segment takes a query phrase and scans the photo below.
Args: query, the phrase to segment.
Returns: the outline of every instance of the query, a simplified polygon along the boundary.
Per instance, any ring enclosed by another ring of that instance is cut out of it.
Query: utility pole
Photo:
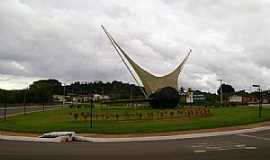
[[[223,84],[222,79],[218,79],[218,80],[220,83],[220,103],[223,104],[223,95],[222,84],[222,82]]]
[[[62,108],[63,108],[65,104],[66,96],[65,97],[66,93],[66,85],[67,84],[63,83],[63,103]]]

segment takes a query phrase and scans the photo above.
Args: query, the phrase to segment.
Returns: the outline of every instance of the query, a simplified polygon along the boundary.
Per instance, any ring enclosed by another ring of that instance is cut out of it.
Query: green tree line
[[[19,90],[6,90],[0,89],[0,103],[47,103],[53,101],[53,95],[61,95],[66,94],[64,95],[73,94],[81,95],[98,94],[109,95],[113,99],[128,99],[132,95],[133,98],[143,97],[139,87],[133,84],[124,83],[120,81],[106,82],[99,81],[91,82],[75,82],[69,85],[64,86],[62,83],[57,80],[53,79],[46,80],[41,80],[33,82],[28,88]]]

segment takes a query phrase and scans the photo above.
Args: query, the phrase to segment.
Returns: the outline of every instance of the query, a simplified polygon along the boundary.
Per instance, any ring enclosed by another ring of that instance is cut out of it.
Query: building
[[[65,96],[63,95],[53,95],[53,101],[56,102],[64,102],[65,98]]]
[[[61,95],[53,95],[53,98],[54,102],[76,103],[88,103],[92,100],[97,101],[106,100],[110,100],[110,96],[106,95],[93,94],[87,95],[68,94],[67,96]]]
[[[94,94],[92,95],[93,101],[99,101],[106,100],[110,100],[110,96],[106,95]]]
[[[235,95],[231,95],[233,96],[229,96],[228,99],[229,103],[243,103],[243,96]]]
[[[240,95],[232,95],[228,97],[228,102],[231,103],[246,104],[251,104],[258,103],[259,101],[257,97],[253,95],[242,95],[244,96]]]

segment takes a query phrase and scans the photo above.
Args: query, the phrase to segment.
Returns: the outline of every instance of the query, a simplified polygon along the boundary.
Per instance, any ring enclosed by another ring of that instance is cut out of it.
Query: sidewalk
[[[229,135],[247,133],[262,131],[266,130],[270,130],[270,121],[266,121],[268,122],[263,122],[254,124],[244,125],[231,127],[227,127],[210,129],[205,129],[185,131],[166,132],[162,133],[155,133],[133,134],[90,134],[86,133],[76,134],[74,141],[98,142],[128,142],[147,141],[166,140],[181,139],[192,138],[196,138],[216,136]],[[63,142],[67,142],[65,137],[49,138],[43,139],[45,138],[37,138],[42,134],[32,133],[26,133],[10,132],[0,131],[0,140],[28,141],[41,142],[53,142],[58,143]]]

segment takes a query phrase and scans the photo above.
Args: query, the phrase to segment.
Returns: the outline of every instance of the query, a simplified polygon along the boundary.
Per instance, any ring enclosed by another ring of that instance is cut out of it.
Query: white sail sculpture
[[[126,63],[124,59],[125,58],[129,63],[140,79],[145,89],[145,93],[143,90],[145,96],[149,96],[159,90],[166,87],[171,87],[177,90],[178,90],[178,78],[182,70],[185,63],[189,57],[191,52],[191,49],[189,52],[182,62],[170,73],[164,76],[159,77],[152,74],[148,72],[141,67],[133,61],[112,37],[104,27],[105,26],[101,26],[113,45],[121,59],[125,64],[131,74],[135,80],[138,85],[138,81],[136,78],[133,74],[129,67]]]

